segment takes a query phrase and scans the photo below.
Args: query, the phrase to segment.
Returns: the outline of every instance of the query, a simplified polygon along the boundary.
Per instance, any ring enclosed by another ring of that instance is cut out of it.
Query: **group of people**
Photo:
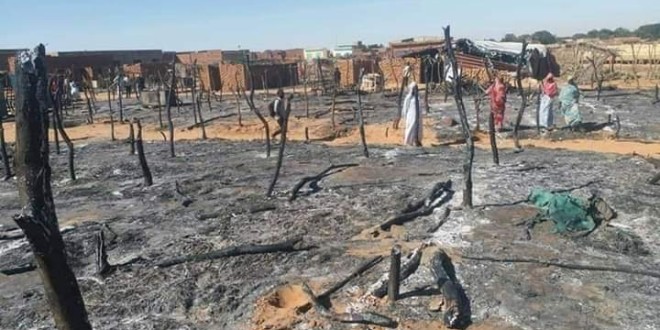
[[[564,118],[566,125],[571,128],[575,128],[581,124],[582,120],[578,105],[580,96],[580,93],[574,78],[569,76],[566,86],[559,90],[557,83],[553,74],[549,73],[541,83],[540,89],[541,95],[539,114],[539,126],[545,129],[550,130],[554,128],[554,115],[553,106],[558,99],[560,103],[559,109]],[[492,85],[487,89],[486,93],[489,97],[491,110],[494,116],[495,129],[499,133],[503,127],[507,90],[506,86],[498,76]]]
[[[113,85],[117,85],[117,92],[120,93],[124,92],[125,98],[130,98],[133,92],[135,92],[136,97],[140,98],[142,92],[146,87],[145,79],[141,76],[137,76],[133,78],[127,76],[123,76],[117,75],[113,81]]]

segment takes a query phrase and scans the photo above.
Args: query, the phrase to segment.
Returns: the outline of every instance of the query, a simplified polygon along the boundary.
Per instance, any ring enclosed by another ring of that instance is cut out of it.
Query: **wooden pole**
[[[401,271],[400,273],[401,263],[401,248],[399,245],[395,245],[391,251],[391,257],[389,273],[388,282],[388,299],[390,304],[393,305],[397,301],[399,296],[400,283],[400,279]]]
[[[463,201],[463,206],[467,208],[473,208],[472,197],[472,169],[474,157],[474,143],[469,125],[465,108],[462,98],[462,79],[458,72],[458,65],[454,53],[451,42],[450,26],[448,26],[444,28],[445,40],[445,45],[447,49],[447,55],[452,67],[453,75],[453,92],[457,108],[459,113],[463,134],[466,141],[466,156],[463,166],[464,178]]]
[[[93,117],[94,111],[91,102],[91,98],[88,92],[88,89],[84,86],[83,85],[83,90],[86,100],[86,102],[88,110],[88,122],[89,124],[93,124],[94,122],[94,115]]]
[[[432,68],[431,59],[432,58],[428,57],[424,60],[425,64],[425,96],[424,94],[425,102],[425,108],[426,114],[430,114],[429,95],[429,83],[431,79],[431,72]]]
[[[334,131],[336,128],[335,116],[336,112],[336,102],[337,92],[336,88],[334,89],[333,90],[333,95],[331,113],[331,123]]]
[[[363,153],[366,158],[369,158],[368,146],[366,140],[364,124],[364,117],[362,104],[361,99],[361,92],[358,86],[357,90],[358,100],[358,106],[359,124],[359,128],[363,149]],[[364,73],[364,68],[361,68],[360,73],[358,85],[361,86]]]
[[[107,93],[107,97],[109,109],[110,116],[111,136],[111,141],[115,141],[116,139],[115,137],[114,122],[113,112],[114,113],[112,106],[111,97],[111,85],[109,85],[108,88]]]
[[[129,136],[128,138],[130,146],[130,155],[135,155],[135,136],[133,123],[130,123],[129,121]]]
[[[195,60],[192,67],[192,76],[193,80],[191,89],[193,104],[193,111],[197,113],[196,117],[200,118],[199,119],[199,125],[201,129],[202,135],[202,140],[206,140],[207,138],[204,121],[201,110],[198,92],[196,87],[197,81],[197,61]]]
[[[249,99],[243,89],[243,95],[249,108],[251,109],[262,123],[265,131],[266,147],[266,154],[267,158],[270,158],[271,150],[270,132],[269,125],[267,121],[255,105],[254,102],[254,77],[251,68],[249,57],[246,56],[246,68],[250,82],[251,86]]]
[[[53,102],[54,105],[53,110],[53,114],[56,118],[57,129],[65,142],[67,146],[68,152],[68,167],[70,178],[74,182],[76,179],[74,164],[75,152],[74,146],[71,140],[66,132],[64,128],[61,108],[60,107],[61,104],[62,90],[58,88],[56,92],[55,99]]]
[[[499,166],[499,155],[495,133],[494,114],[492,111],[489,111],[489,118],[488,122],[489,132],[489,137],[492,154],[493,162],[495,165]]]
[[[122,125],[124,123],[123,108],[121,85],[123,80],[123,74],[118,67],[118,73],[119,71],[118,78],[117,86],[118,92],[118,97],[119,113],[120,117],[119,120]]]
[[[282,165],[283,161],[285,147],[287,135],[288,124],[288,120],[291,109],[291,102],[294,94],[290,94],[288,98],[283,120],[283,125],[281,129],[281,139],[280,150],[279,148],[276,170],[266,195],[267,197],[271,197],[278,179]]]
[[[519,56],[517,63],[516,79],[516,83],[519,94],[521,98],[521,104],[516,120],[513,132],[514,138],[514,144],[516,149],[520,150],[521,148],[518,135],[519,129],[525,110],[527,106],[527,96],[525,92],[524,88],[522,84],[522,69],[524,57],[527,49],[528,44],[526,40],[523,40],[522,45],[522,50]]]
[[[170,153],[170,157],[175,158],[174,133],[174,125],[172,120],[171,109],[171,105],[172,101],[176,99],[173,94],[175,90],[176,78],[176,63],[174,60],[172,63],[172,71],[170,80],[169,91],[166,102],[167,102],[166,107],[166,111],[168,123]]]
[[[161,88],[160,84],[159,84],[156,91],[157,92],[158,112],[158,116],[159,126],[160,130],[163,130],[164,127],[162,115],[162,103],[160,98],[161,92]]]
[[[5,181],[9,179],[13,176],[11,169],[9,160],[7,152],[5,139],[3,123],[2,116],[0,116],[0,156],[2,159],[4,171],[4,179]]]
[[[59,133],[57,127],[57,123],[56,121],[57,119],[54,111],[51,113],[53,129],[55,145],[55,151],[58,156],[61,152],[60,148]],[[60,106],[61,108],[61,103]]]
[[[74,274],[68,264],[64,245],[58,224],[51,187],[51,168],[49,164],[48,123],[47,113],[48,105],[48,86],[46,78],[45,57],[45,47],[40,45],[36,48],[33,60],[16,64],[16,170],[21,210],[21,214],[14,217],[14,220],[24,233],[30,243],[44,288],[45,295],[53,316],[56,327],[61,330],[91,330],[83,299]]]
[[[210,114],[213,111],[212,106],[211,100],[212,92],[211,88],[209,88],[208,91],[208,96],[207,103],[209,111]]]
[[[142,126],[139,119],[134,119],[135,123],[137,127],[137,136],[136,143],[139,160],[141,168],[143,173],[144,181],[145,186],[149,186],[153,185],[153,180],[151,172],[147,163],[147,160],[144,151],[142,136]]]

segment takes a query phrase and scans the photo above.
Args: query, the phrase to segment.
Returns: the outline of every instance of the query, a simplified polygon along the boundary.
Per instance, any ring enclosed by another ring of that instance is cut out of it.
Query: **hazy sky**
[[[32,47],[40,42],[46,43],[48,51],[110,49],[140,49],[153,48],[169,50],[234,49],[238,47],[256,50],[299,47],[330,47],[362,40],[366,43],[385,43],[389,41],[413,36],[442,34],[442,26],[451,24],[454,35],[478,39],[491,38],[499,39],[507,32],[521,34],[546,29],[558,35],[569,35],[595,28],[615,28],[621,26],[632,29],[644,24],[660,22],[660,0],[554,0],[550,1],[430,0],[219,0],[15,0],[0,0],[3,15],[0,19],[0,48]]]

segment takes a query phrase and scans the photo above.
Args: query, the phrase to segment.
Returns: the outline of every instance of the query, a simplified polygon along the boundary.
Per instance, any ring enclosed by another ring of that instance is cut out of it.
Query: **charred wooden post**
[[[321,88],[323,94],[325,94],[326,91],[325,82],[323,78],[323,70],[320,58],[317,58],[316,61],[318,73],[318,80],[320,84],[319,84]]]
[[[390,304],[394,304],[398,299],[399,295],[400,283],[401,254],[401,248],[399,245],[395,245],[391,250],[391,254],[389,274],[388,291],[388,299]]]
[[[270,158],[271,150],[271,142],[270,131],[268,122],[255,105],[254,102],[254,79],[249,58],[246,55],[246,67],[250,81],[251,86],[249,99],[243,89],[243,95],[249,107],[255,114],[262,123],[265,131],[266,145],[266,154],[267,158]]]
[[[492,111],[489,111],[489,118],[488,122],[489,128],[489,137],[492,154],[493,162],[495,165],[499,166],[499,155],[495,133],[494,114]]]
[[[476,119],[475,131],[478,132],[480,131],[480,126],[481,106],[482,98],[480,93],[476,90],[473,99],[475,109]]]
[[[265,91],[266,98],[268,99],[270,96],[269,97],[268,79],[268,70],[266,69],[264,73],[261,78],[262,78],[262,86]]]
[[[192,85],[191,89],[193,105],[193,112],[196,113],[196,118],[199,118],[199,125],[201,129],[202,135],[202,140],[206,140],[207,138],[204,121],[201,110],[199,96],[197,92],[197,61],[195,60],[192,66]]]
[[[118,92],[118,96],[119,116],[120,114],[119,122],[123,124],[124,123],[123,108],[122,92],[121,87],[123,80],[123,74],[120,70],[119,68],[117,69],[118,73],[118,77],[117,86]]]
[[[105,239],[103,230],[101,228],[97,236],[96,254],[97,260],[96,266],[97,274],[104,275],[111,269],[110,265],[107,260],[108,257],[106,252],[105,243]]]
[[[337,92],[336,88],[334,89],[333,90],[333,96],[331,108],[331,122],[333,129],[333,131],[336,127],[335,120],[336,106],[336,102]]]
[[[174,133],[174,125],[172,120],[171,109],[171,104],[174,98],[174,94],[176,81],[176,63],[174,60],[172,63],[169,91],[167,96],[166,105],[166,111],[168,123],[169,137],[170,157],[175,158]]]
[[[130,147],[130,155],[135,155],[135,135],[133,123],[130,123],[129,121],[129,135],[128,139]]]
[[[536,122],[536,127],[537,135],[540,135],[541,131],[540,124],[540,117],[541,101],[542,91],[542,87],[543,86],[539,85],[539,89],[537,93],[536,106],[536,114],[535,118]]]
[[[394,129],[398,129],[401,118],[402,109],[403,105],[403,96],[404,90],[408,82],[409,77],[404,75],[402,78],[401,84],[399,90],[397,100],[397,111],[394,122],[393,123],[393,127]]]
[[[588,57],[587,59],[591,65],[594,72],[593,73],[593,77],[595,78],[597,86],[597,101],[600,101],[601,97],[603,83],[604,79],[604,75],[599,70],[594,57]]]
[[[307,89],[308,79],[308,75],[306,61],[303,65],[304,74],[303,87],[303,92],[305,100],[305,109],[306,117],[309,118],[309,101]]]
[[[519,57],[517,62],[516,79],[516,84],[519,94],[521,98],[521,104],[516,120],[513,132],[514,140],[514,144],[516,149],[520,150],[521,148],[518,135],[519,129],[525,110],[527,106],[527,96],[525,92],[524,88],[522,84],[522,72],[523,62],[527,48],[528,44],[526,40],[523,40],[522,46],[522,50]]]
[[[159,126],[160,130],[163,130],[164,127],[162,115],[162,103],[160,98],[161,92],[161,88],[160,83],[157,88],[157,92],[158,112],[158,116]]]
[[[288,123],[289,116],[291,109],[291,104],[293,97],[292,93],[288,98],[283,120],[282,119],[283,124],[281,128],[281,139],[280,148],[278,152],[278,157],[275,174],[274,175],[266,195],[267,197],[271,197],[278,179],[281,169],[283,161],[286,142],[287,137]]]
[[[424,97],[425,101],[425,110],[426,114],[430,114],[429,93],[429,83],[431,80],[432,64],[431,60],[432,61],[431,57],[427,57],[424,62],[425,64],[425,93]]]
[[[660,103],[660,89],[659,85],[656,84],[655,89],[655,99],[653,103],[656,104],[656,103]]]
[[[87,106],[88,110],[88,119],[87,119],[89,124],[93,124],[94,122],[94,115],[93,117],[94,111],[91,102],[91,98],[86,87],[87,86],[83,86],[83,90],[86,101]]]
[[[2,158],[4,173],[4,179],[5,181],[9,179],[13,176],[11,169],[7,151],[6,146],[3,123],[2,117],[0,115],[0,157]]]
[[[114,113],[112,106],[111,97],[111,86],[109,83],[107,91],[107,97],[109,109],[110,118],[111,136],[111,141],[115,141],[116,139],[115,137],[114,122],[113,112]]]
[[[53,101],[53,114],[56,118],[56,122],[59,133],[65,142],[67,146],[68,152],[68,167],[70,178],[74,182],[76,179],[74,164],[75,153],[74,146],[71,140],[66,132],[64,128],[61,108],[60,106],[62,103],[62,91],[59,87],[55,93],[55,97]]]
[[[48,124],[47,112],[48,108],[48,86],[46,78],[45,57],[45,47],[39,44],[34,54],[22,53],[16,67],[16,170],[19,195],[22,210],[20,215],[15,216],[14,220],[23,231],[30,243],[44,287],[45,294],[57,328],[62,330],[77,329],[86,330],[91,329],[83,299],[74,274],[68,264],[63,240],[58,226],[51,186],[51,169],[49,163]]]
[[[463,207],[472,208],[472,169],[474,157],[474,143],[462,97],[462,92],[461,88],[462,84],[462,79],[458,72],[458,65],[454,53],[451,42],[450,26],[447,26],[444,30],[445,38],[445,42],[447,50],[448,58],[451,64],[453,73],[453,89],[455,101],[459,112],[463,134],[466,141],[466,156],[463,167],[464,177],[463,202]]]
[[[53,109],[53,112],[51,113],[54,137],[55,147],[56,154],[59,155],[61,152],[60,148],[59,133],[57,127],[57,123],[56,121],[57,119]]]
[[[208,104],[209,113],[211,113],[213,111],[211,102],[212,92],[211,88],[209,88],[208,91],[207,106]]]
[[[368,146],[367,146],[365,130],[364,125],[364,117],[362,104],[361,99],[361,92],[358,86],[357,90],[358,100],[358,106],[359,124],[359,128],[363,150],[363,155],[367,158],[369,158]],[[364,74],[364,68],[361,68],[360,73],[358,85],[361,86]]]
[[[137,127],[137,137],[135,142],[137,149],[140,165],[143,173],[144,181],[145,186],[149,186],[153,185],[153,180],[151,172],[149,167],[147,161],[144,151],[143,141],[142,136],[142,127],[141,123],[139,119],[135,119],[134,121]]]

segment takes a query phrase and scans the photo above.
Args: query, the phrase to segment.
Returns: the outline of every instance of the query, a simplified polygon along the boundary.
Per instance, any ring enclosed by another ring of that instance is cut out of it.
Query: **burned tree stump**
[[[153,180],[151,172],[149,167],[147,161],[144,151],[143,141],[142,136],[142,126],[139,119],[135,119],[134,121],[137,127],[137,137],[135,142],[137,149],[140,165],[143,173],[144,181],[145,186],[149,186],[153,185]]]
[[[518,90],[519,94],[521,98],[521,106],[517,115],[515,124],[513,132],[514,140],[514,144],[516,149],[520,150],[521,148],[518,135],[519,129],[525,110],[527,106],[527,96],[524,89],[522,85],[522,74],[523,60],[528,46],[527,41],[523,40],[522,46],[522,50],[517,62],[516,79],[516,86]]]
[[[45,64],[45,46],[39,45],[33,54],[25,52],[19,56],[16,67],[16,173],[22,213],[14,217],[14,221],[24,231],[34,253],[34,258],[43,282],[45,295],[56,325],[57,329],[91,329],[83,299],[74,274],[68,264],[64,245],[57,221],[51,185],[51,168],[49,164],[49,155],[48,132],[49,121],[47,117],[48,103],[48,88]]]
[[[362,104],[361,99],[361,93],[359,87],[358,87],[357,91],[358,101],[359,128],[363,150],[363,155],[367,158],[369,158],[368,146],[366,140],[364,124],[364,117]],[[364,74],[364,67],[360,71],[360,77],[359,75],[358,85],[361,86]]]
[[[391,251],[390,265],[388,283],[388,299],[390,304],[394,304],[398,300],[399,294],[400,283],[401,261],[401,246],[395,245]]]
[[[463,207],[472,208],[472,171],[474,156],[474,143],[462,97],[462,79],[458,72],[458,65],[453,50],[451,41],[450,26],[447,26],[444,31],[448,58],[451,64],[453,73],[453,92],[460,118],[463,134],[466,141],[466,156],[463,167],[464,177],[463,202]]]
[[[274,175],[266,195],[267,197],[271,197],[278,179],[281,169],[283,161],[286,142],[287,136],[288,125],[288,121],[291,109],[291,102],[293,98],[293,93],[287,97],[288,98],[283,120],[282,119],[283,124],[281,130],[281,139],[280,148],[278,152],[278,157],[275,174]]]
[[[0,157],[2,158],[4,173],[4,179],[5,181],[9,179],[13,176],[11,169],[7,151],[6,146],[3,123],[2,117],[0,115]]]
[[[172,120],[171,109],[171,104],[174,97],[174,92],[176,81],[176,62],[172,62],[171,73],[169,88],[169,92],[167,96],[166,104],[166,111],[168,123],[169,137],[170,157],[175,158],[174,131],[174,125]]]

